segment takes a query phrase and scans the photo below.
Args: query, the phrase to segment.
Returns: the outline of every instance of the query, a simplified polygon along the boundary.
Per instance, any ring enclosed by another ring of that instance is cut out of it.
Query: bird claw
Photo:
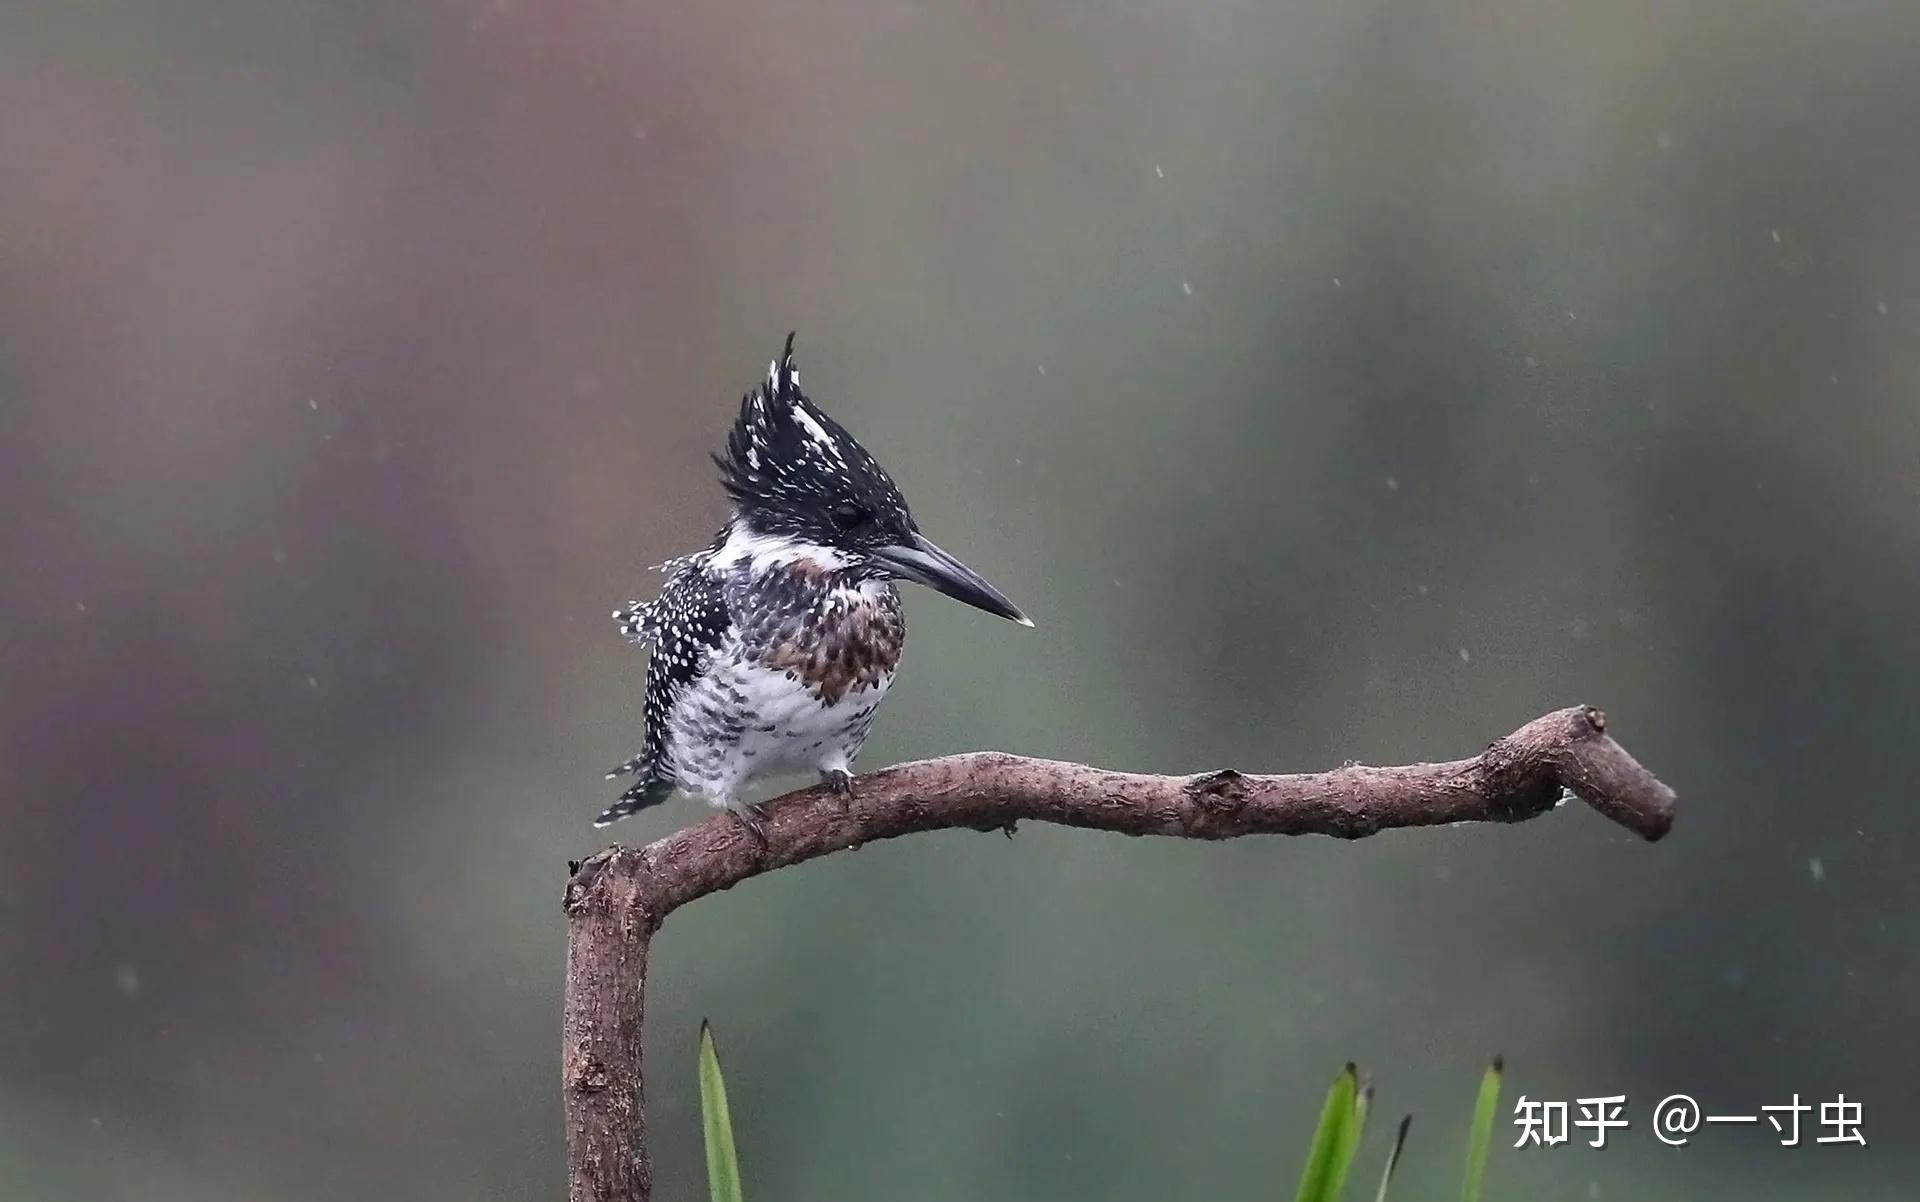
[[[727,808],[740,825],[758,842],[763,850],[769,849],[770,844],[764,825],[768,817],[764,808],[757,804],[749,802],[743,802]]]
[[[837,768],[821,771],[821,779],[824,784],[839,800],[843,811],[849,808],[854,794],[854,775],[846,769]]]

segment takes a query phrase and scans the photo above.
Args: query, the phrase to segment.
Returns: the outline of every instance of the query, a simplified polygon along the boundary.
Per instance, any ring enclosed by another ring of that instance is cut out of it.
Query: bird
[[[647,649],[643,749],[607,775],[634,781],[594,822],[601,828],[685,792],[729,812],[765,847],[765,810],[742,797],[744,786],[763,777],[812,772],[846,801],[853,795],[853,766],[892,683],[906,635],[898,581],[917,582],[986,612],[1030,628],[1033,622],[992,584],[924,536],[893,479],[858,441],[802,392],[791,332],[762,384],[745,394],[716,466],[732,509],[707,548],[660,565],[667,578],[655,598],[631,602],[612,614],[624,638]]]

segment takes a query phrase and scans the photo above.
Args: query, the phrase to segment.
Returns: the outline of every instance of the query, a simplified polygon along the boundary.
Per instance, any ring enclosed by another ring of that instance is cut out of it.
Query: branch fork
[[[905,764],[858,778],[850,797],[821,784],[769,802],[764,846],[723,814],[635,850],[614,846],[571,868],[564,903],[570,926],[562,1055],[572,1202],[648,1202],[652,1171],[645,1147],[640,1039],[648,942],[665,918],[682,905],[765,872],[887,838],[937,829],[1012,830],[1019,821],[1034,820],[1128,834],[1219,840],[1254,834],[1320,834],[1354,840],[1392,828],[1530,820],[1575,795],[1608,819],[1652,842],[1665,835],[1673,823],[1676,795],[1609,736],[1603,712],[1579,705],[1538,717],[1468,760],[1390,767],[1348,766],[1313,774],[1252,775],[1229,769],[1182,777],[1127,773],[994,752],[976,752]]]

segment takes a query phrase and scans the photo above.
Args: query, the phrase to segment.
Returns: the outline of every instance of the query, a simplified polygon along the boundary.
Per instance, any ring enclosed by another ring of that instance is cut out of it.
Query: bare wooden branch
[[[1590,707],[1573,707],[1538,717],[1469,760],[1393,767],[1346,766],[1323,774],[1249,775],[1227,770],[1182,777],[1124,773],[987,751],[910,763],[858,778],[851,800],[820,787],[797,791],[770,804],[765,848],[722,814],[640,849],[611,848],[576,866],[564,896],[570,929],[563,1048],[571,1202],[647,1202],[652,1182],[645,1142],[640,1039],[646,959],[650,936],[673,909],[762,873],[878,840],[921,831],[956,828],[1011,830],[1018,821],[1033,820],[1138,835],[1220,840],[1250,834],[1318,834],[1357,839],[1391,828],[1470,822],[1518,822],[1549,811],[1570,791],[1614,822],[1652,841],[1664,836],[1673,820],[1676,795],[1607,735],[1604,714]]]

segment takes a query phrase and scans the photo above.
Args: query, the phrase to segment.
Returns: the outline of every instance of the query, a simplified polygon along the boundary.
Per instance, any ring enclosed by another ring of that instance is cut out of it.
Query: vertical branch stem
[[[651,1167],[644,1136],[645,1119],[641,1057],[646,957],[657,922],[641,898],[637,875],[603,872],[604,859],[599,857],[577,870],[567,889],[565,908],[570,920],[563,1026],[563,1075],[570,1175],[569,1202],[646,1202],[651,1193]]]

